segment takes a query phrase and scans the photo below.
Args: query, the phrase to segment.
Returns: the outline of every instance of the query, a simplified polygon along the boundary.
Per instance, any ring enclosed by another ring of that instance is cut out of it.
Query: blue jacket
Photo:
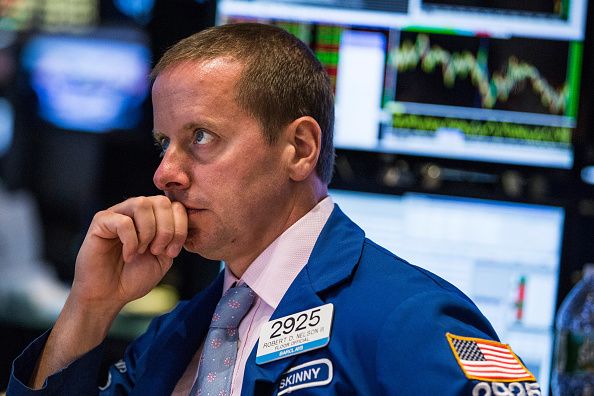
[[[518,387],[526,391],[521,394],[539,395],[537,384],[532,381],[488,382],[468,377],[457,360],[446,334],[497,340],[497,335],[488,321],[463,293],[434,274],[410,264],[365,238],[363,231],[342,213],[337,205],[321,233],[305,268],[299,274],[283,298],[271,319],[277,318],[329,303],[334,304],[334,315],[330,343],[325,347],[260,365],[255,363],[256,347],[252,352],[245,369],[242,395],[270,395],[292,391],[300,395],[471,395],[474,388],[481,395],[493,394]],[[75,395],[164,395],[170,394],[206,335],[213,312],[222,292],[223,278],[222,273],[209,287],[189,301],[180,303],[173,311],[154,320],[147,331],[129,346],[122,361],[110,368],[110,382],[99,392],[97,385],[97,374],[101,358],[101,346],[89,352],[66,368],[49,378],[43,390],[34,392],[24,386],[45,343],[46,335],[33,342],[14,362],[7,396],[36,394]]]

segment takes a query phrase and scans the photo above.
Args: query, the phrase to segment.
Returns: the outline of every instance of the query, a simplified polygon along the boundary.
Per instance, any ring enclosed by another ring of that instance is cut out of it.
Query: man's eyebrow
[[[152,133],[153,139],[158,142],[159,141],[161,141],[165,136],[164,134],[155,130],[153,130]]]
[[[185,124],[182,129],[186,131],[190,131],[192,132],[201,127],[204,127],[209,128],[209,123],[207,122],[203,122],[199,123],[195,122],[189,122]]]

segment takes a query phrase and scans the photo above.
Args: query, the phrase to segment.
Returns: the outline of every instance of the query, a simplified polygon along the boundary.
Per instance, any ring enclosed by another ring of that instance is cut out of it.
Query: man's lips
[[[201,213],[205,211],[205,209],[200,208],[186,207],[186,211],[188,219],[188,230],[189,232],[194,229],[196,228],[200,221],[200,217],[198,217]]]
[[[198,214],[204,212],[206,209],[204,207],[200,207],[190,206],[184,205],[185,208],[188,215],[189,216],[194,214]]]
[[[173,202],[177,202],[182,204],[188,213],[193,212],[199,212],[205,210],[203,207],[193,205],[185,203],[184,201],[173,199],[175,198],[170,197],[170,198],[172,201]]]

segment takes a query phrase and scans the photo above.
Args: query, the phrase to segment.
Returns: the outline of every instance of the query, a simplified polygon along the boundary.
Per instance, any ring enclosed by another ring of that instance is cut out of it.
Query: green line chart
[[[419,33],[414,42],[408,39],[403,41],[398,48],[394,48],[389,55],[388,62],[400,73],[415,70],[419,67],[425,73],[432,73],[440,68],[443,78],[444,87],[453,87],[458,79],[469,79],[479,92],[482,108],[492,108],[499,102],[506,102],[513,93],[530,87],[535,94],[539,97],[542,104],[553,114],[561,114],[565,113],[570,98],[569,85],[566,81],[561,87],[553,87],[534,65],[523,61],[515,56],[510,56],[499,70],[495,71],[489,76],[486,51],[480,49],[476,54],[469,51],[451,52],[437,45],[431,45],[428,34]]]

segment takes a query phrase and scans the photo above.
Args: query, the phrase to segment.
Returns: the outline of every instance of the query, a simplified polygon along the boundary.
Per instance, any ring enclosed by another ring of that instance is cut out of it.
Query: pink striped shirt
[[[334,207],[331,197],[326,197],[309,212],[290,227],[266,248],[254,261],[239,280],[225,267],[225,275],[223,292],[230,288],[234,282],[245,283],[258,295],[254,305],[246,315],[239,326],[239,340],[237,357],[232,380],[231,396],[240,396],[242,387],[242,381],[247,360],[258,339],[261,326],[268,321],[284,295],[293,281],[306,264],[322,229],[326,223]],[[200,347],[183,375],[178,382],[172,394],[176,396],[187,396],[197,375],[202,347]]]

